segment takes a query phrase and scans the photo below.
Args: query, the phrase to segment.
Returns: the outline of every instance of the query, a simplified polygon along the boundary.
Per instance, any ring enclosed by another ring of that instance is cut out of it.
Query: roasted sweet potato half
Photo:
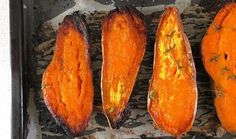
[[[53,116],[62,126],[71,135],[76,136],[82,133],[85,129],[92,113],[94,92],[93,88],[92,73],[89,54],[88,50],[90,46],[88,42],[87,31],[86,25],[82,19],[78,15],[74,16],[70,15],[65,17],[57,33],[56,46],[53,58],[51,62],[45,71],[43,75],[42,83],[42,87],[43,97],[46,105]]]
[[[145,52],[146,44],[146,37],[145,26],[142,18],[140,14],[136,9],[129,7],[123,7],[125,8],[116,9],[110,12],[105,18],[102,27],[102,52],[103,60],[102,67],[101,84],[103,108],[105,114],[109,122],[110,127],[115,128],[120,125],[118,124],[122,117],[122,113],[126,106],[132,91],[136,78],[139,68]]]
[[[236,42],[235,44],[236,36],[236,4],[233,3],[228,4],[219,11],[214,20],[211,24],[209,28],[202,41],[201,50],[203,63],[207,72],[210,76],[213,81],[214,87],[215,98],[214,103],[216,108],[217,114],[225,130],[229,132],[236,132],[236,72]]]
[[[154,122],[154,126],[163,130],[175,136],[179,136],[184,133],[188,131],[192,126],[193,121],[194,121],[197,104],[197,94],[196,77],[196,73],[193,59],[190,46],[187,38],[184,32],[180,17],[178,11],[175,7],[166,8],[160,20],[159,25],[157,29],[156,34],[154,53],[154,57],[153,72],[152,77],[150,81],[148,96],[148,110]]]

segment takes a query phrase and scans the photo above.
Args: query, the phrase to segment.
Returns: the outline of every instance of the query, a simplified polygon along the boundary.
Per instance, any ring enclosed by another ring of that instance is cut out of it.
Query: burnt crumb
[[[145,134],[141,134],[140,137],[141,139],[145,139],[147,136]]]

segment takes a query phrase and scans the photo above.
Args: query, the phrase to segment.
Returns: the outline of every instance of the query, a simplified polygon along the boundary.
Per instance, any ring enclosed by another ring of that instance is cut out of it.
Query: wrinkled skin
[[[158,28],[156,32],[156,42],[154,51],[154,57],[153,72],[152,77],[150,81],[148,96],[148,110],[154,122],[154,126],[174,136],[180,136],[190,130],[192,126],[195,116],[197,104],[197,94],[196,77],[196,73],[190,46],[187,38],[184,33],[180,17],[178,11],[175,7],[168,7],[166,9],[161,17]]]
[[[235,39],[236,33],[236,3],[231,3],[226,5],[218,12],[214,20],[210,26],[202,41],[201,54],[202,52],[202,60],[205,68],[207,72],[210,76],[213,81],[213,87],[215,95],[215,99],[214,102],[219,120],[221,121],[223,128],[229,132],[236,133],[236,93],[234,89],[236,88],[236,66],[235,68],[236,63],[235,59],[236,59]]]

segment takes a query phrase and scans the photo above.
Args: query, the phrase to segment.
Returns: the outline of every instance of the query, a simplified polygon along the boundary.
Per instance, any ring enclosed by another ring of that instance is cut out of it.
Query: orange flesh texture
[[[236,86],[236,48],[235,43],[236,37],[235,39],[236,33],[236,3],[232,3],[228,4],[218,12],[213,22],[210,26],[207,32],[202,41],[202,59],[206,70],[214,82],[215,86],[215,105],[218,116],[223,126],[227,131],[232,132],[236,132],[236,94],[235,90]]]
[[[117,123],[121,117],[121,113],[123,112],[131,94],[135,81],[141,61],[142,61],[145,51],[146,40],[145,27],[143,22],[137,14],[131,11],[125,10],[118,11],[114,11],[108,15],[105,19],[103,23],[102,32],[102,50],[103,54],[102,77],[102,85],[101,83],[102,91],[103,109],[108,119],[109,123],[112,128],[115,128]]]
[[[165,11],[162,16],[156,33],[156,40],[154,58],[153,73],[152,78],[150,84],[148,96],[148,110],[151,116],[154,121],[154,125],[167,132],[175,136],[180,135],[188,131],[192,126],[193,121],[195,117],[197,98],[196,73],[194,64],[189,43],[187,38],[183,31],[183,29],[179,15],[177,9],[173,7],[168,7]]]
[[[57,33],[56,46],[54,56],[50,64],[47,68],[43,75],[42,87],[44,100],[48,108],[54,117],[59,119],[62,123],[61,124],[66,126],[72,134],[78,134],[82,132],[86,127],[90,117],[92,111],[93,103],[93,91],[92,72],[90,68],[90,63],[88,51],[89,46],[87,41],[83,34],[78,31],[76,24],[74,20],[70,18],[65,18]]]

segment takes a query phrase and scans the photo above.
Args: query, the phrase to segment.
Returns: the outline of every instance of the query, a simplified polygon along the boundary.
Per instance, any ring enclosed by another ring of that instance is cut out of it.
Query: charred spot
[[[228,60],[228,54],[226,53],[224,53],[224,59],[227,60]]]

